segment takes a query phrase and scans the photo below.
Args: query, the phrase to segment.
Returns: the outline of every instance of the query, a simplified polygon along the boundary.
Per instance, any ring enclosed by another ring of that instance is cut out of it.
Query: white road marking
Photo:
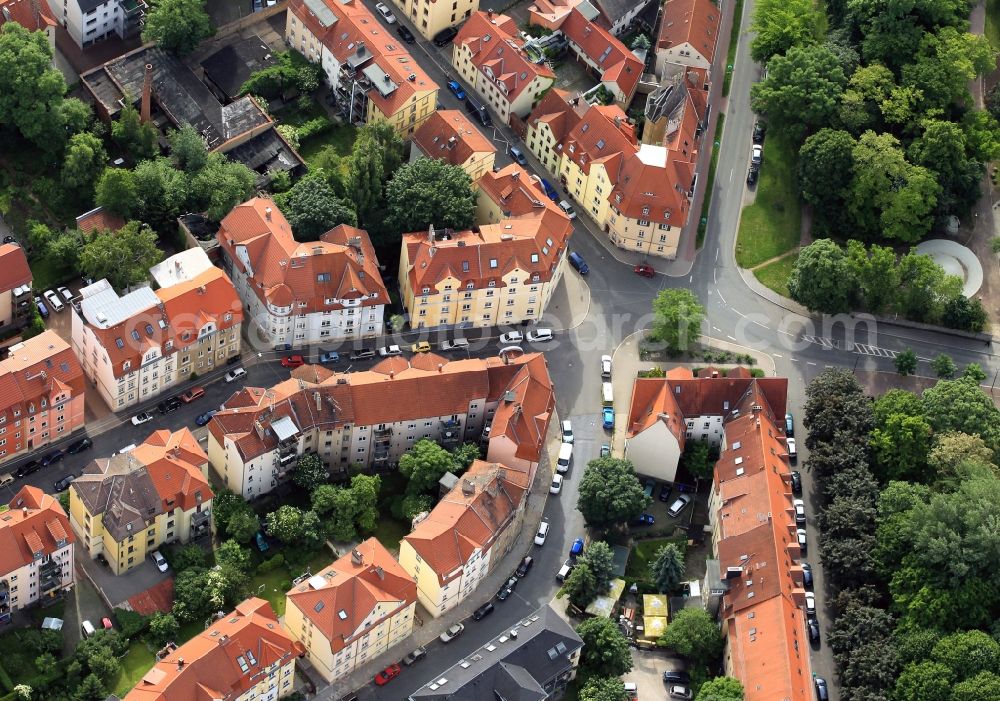
[[[720,298],[724,304],[728,304],[721,292],[717,290],[716,293],[717,292]]]
[[[779,354],[773,354],[773,357],[779,358],[783,358],[783,356]]]
[[[814,366],[817,364],[815,362],[807,361],[807,365]]]
[[[735,168],[731,169],[730,178],[730,180],[731,182],[734,176]]]
[[[729,335],[727,337],[728,339],[734,342],[736,342],[736,340],[733,336]]]

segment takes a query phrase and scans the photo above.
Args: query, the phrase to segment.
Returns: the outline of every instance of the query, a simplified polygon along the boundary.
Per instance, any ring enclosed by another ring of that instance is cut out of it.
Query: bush
[[[334,125],[331,119],[325,116],[321,116],[308,120],[296,129],[296,133],[300,142],[305,141],[310,138],[321,134],[331,129]]]
[[[2,665],[0,663],[0,684],[5,692],[9,692],[13,690],[14,685],[9,675]]]
[[[258,574],[264,574],[269,573],[285,565],[285,559],[284,554],[279,553],[260,563],[257,568]]]
[[[134,611],[119,608],[115,608],[114,613],[115,617],[118,622],[122,636],[132,639],[136,635],[146,630],[149,624],[149,618]]]

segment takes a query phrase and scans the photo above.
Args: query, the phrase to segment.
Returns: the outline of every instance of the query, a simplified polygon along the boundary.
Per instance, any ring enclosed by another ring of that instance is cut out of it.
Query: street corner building
[[[147,284],[120,296],[105,278],[81,289],[73,304],[72,342],[85,374],[107,405],[115,412],[150,400],[169,389],[190,379],[193,374],[202,375],[224,366],[228,359],[240,354],[243,308],[232,282],[223,271],[213,266],[200,248],[174,255],[153,268],[159,288],[155,291]]]
[[[58,600],[76,583],[73,560],[75,538],[65,512],[56,498],[30,486],[23,486],[9,503],[0,508],[0,623],[10,623],[13,612],[28,608],[36,604],[44,605]]]
[[[85,426],[85,382],[80,363],[67,342],[49,329],[37,336],[10,346],[8,358],[0,362],[0,464],[27,452],[39,449],[65,437]]]
[[[308,662],[329,683],[335,682],[354,671],[408,637],[412,633],[417,595],[416,583],[376,538],[370,538],[327,567],[296,585],[287,593],[284,626],[305,648]]]
[[[384,327],[384,311],[390,297],[379,272],[379,263],[367,232],[347,225],[340,225],[323,234],[318,241],[301,243],[295,240],[291,227],[279,208],[270,199],[258,197],[237,206],[222,220],[217,236],[223,255],[223,263],[245,308],[250,334],[274,347],[294,347],[327,342],[331,343],[376,336]]]
[[[222,699],[229,701],[273,701],[293,693],[295,662],[304,652],[303,647],[282,628],[270,604],[261,598],[250,598],[237,605],[235,610],[218,618],[210,626],[183,645],[168,644],[154,665],[125,697],[124,701],[204,701]]]
[[[475,217],[477,224],[468,230],[456,231],[446,229],[404,234],[401,247],[399,277],[402,302],[412,328],[445,327],[469,328],[516,324],[541,319],[562,277],[566,264],[567,244],[573,229],[569,217],[545,195],[538,178],[515,163],[496,172],[490,171],[480,178]]]
[[[438,110],[430,115],[413,135],[410,162],[422,157],[441,160],[451,165],[459,167],[470,176],[475,190],[480,178],[493,171],[497,148],[472,123],[461,110]]]
[[[121,574],[142,564],[148,554],[167,543],[186,543],[210,532],[213,493],[207,478],[208,457],[188,428],[173,432],[164,429],[153,432],[144,442],[133,449],[109,458],[98,458],[90,462],[70,487],[70,509],[72,526],[88,556],[93,558],[103,554],[114,574]]]
[[[267,493],[288,479],[301,454],[315,453],[333,475],[346,475],[353,464],[373,473],[390,469],[418,441],[428,437],[450,450],[469,440],[485,443],[487,460],[534,475],[544,450],[544,440],[554,409],[553,387],[544,355],[536,352],[505,361],[499,358],[451,360],[430,352],[409,358],[389,357],[365,372],[337,373],[321,366],[304,366],[294,370],[292,378],[267,389],[249,386],[234,393],[209,423],[207,454],[217,482],[248,499]]]
[[[459,479],[457,484],[425,515],[416,517],[413,531],[400,542],[399,561],[404,570],[414,577],[420,602],[434,617],[438,617],[468,598],[511,550],[523,524],[527,497],[530,488],[529,473],[497,464],[477,459]]]

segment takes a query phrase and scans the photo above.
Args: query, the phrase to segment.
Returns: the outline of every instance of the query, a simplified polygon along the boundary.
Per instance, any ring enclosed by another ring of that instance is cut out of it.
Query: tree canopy
[[[275,201],[279,206],[292,228],[293,233],[297,241],[306,242],[315,241],[324,233],[340,224],[354,226],[358,224],[357,215],[351,204],[345,200],[338,198],[322,174],[310,174],[297,182],[290,190],[275,197]]]
[[[676,354],[686,351],[696,344],[701,335],[701,326],[705,317],[704,308],[694,293],[685,289],[664,289],[658,293],[652,304],[654,317],[651,327],[650,335],[651,339],[665,344],[669,354]]]
[[[461,168],[437,159],[420,158],[413,162],[402,166],[393,176],[386,189],[386,224],[392,231],[400,233],[426,231],[430,228],[462,230],[472,226],[475,201],[471,179]]]
[[[579,484],[577,506],[589,526],[597,528],[613,527],[630,521],[639,515],[649,504],[651,500],[647,497],[630,461],[609,457],[605,457],[589,461]]]
[[[180,55],[185,55],[193,51],[202,40],[212,34],[213,29],[208,15],[205,9],[205,0],[155,0],[146,15],[143,37],[144,42],[155,42],[167,50]]]
[[[117,291],[122,292],[131,286],[148,279],[149,269],[163,258],[163,252],[156,247],[157,240],[156,233],[134,221],[129,223],[117,232],[100,231],[90,236],[86,241],[80,253],[79,266],[85,274],[95,280],[106,278]]]
[[[590,675],[601,677],[618,677],[630,671],[633,665],[630,651],[627,642],[615,622],[606,617],[592,617],[577,625],[576,631],[583,642],[580,664]]]

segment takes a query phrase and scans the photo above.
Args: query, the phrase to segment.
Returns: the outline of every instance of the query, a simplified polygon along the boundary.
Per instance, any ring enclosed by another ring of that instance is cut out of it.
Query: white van
[[[544,545],[549,529],[549,523],[545,521],[540,522],[538,530],[534,539],[534,543],[539,546]]]
[[[556,470],[559,474],[564,474],[569,471],[572,461],[573,445],[569,443],[561,443],[557,461]]]
[[[602,401],[604,406],[613,406],[613,387],[611,382],[602,382]]]
[[[95,634],[96,630],[92,623],[88,620],[84,620],[81,625],[83,635],[85,639],[90,637]]]

